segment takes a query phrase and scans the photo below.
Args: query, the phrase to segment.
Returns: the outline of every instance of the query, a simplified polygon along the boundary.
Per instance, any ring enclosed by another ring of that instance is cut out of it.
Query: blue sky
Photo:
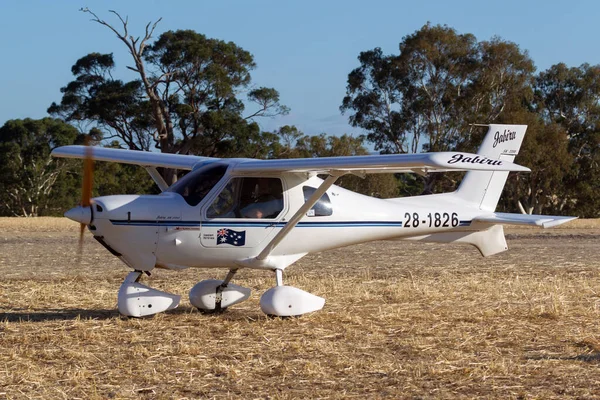
[[[106,28],[90,21],[89,15],[78,11],[82,7],[88,7],[110,23],[119,24],[108,10],[113,9],[130,19],[130,32],[141,34],[146,23],[162,17],[156,33],[168,30],[191,29],[211,37],[234,42],[254,55],[257,67],[252,73],[253,85],[273,87],[279,90],[282,102],[292,108],[289,116],[259,121],[264,130],[273,130],[284,124],[294,124],[306,134],[359,134],[363,132],[347,124],[347,116],[340,115],[339,108],[345,92],[347,74],[358,65],[357,56],[362,51],[380,46],[386,54],[396,53],[402,37],[417,30],[429,21],[434,24],[446,24],[461,33],[472,33],[481,41],[496,35],[514,42],[529,53],[540,71],[560,61],[572,66],[600,63],[599,43],[600,29],[597,19],[600,14],[600,3],[592,1],[462,1],[329,1],[257,1],[88,1],[80,3],[69,1],[32,1],[0,0],[0,125],[13,118],[43,118],[50,103],[61,99],[60,88],[72,79],[70,68],[77,59],[91,52],[114,52],[118,70],[117,77],[128,80],[134,77],[124,66],[132,64],[123,44]]]

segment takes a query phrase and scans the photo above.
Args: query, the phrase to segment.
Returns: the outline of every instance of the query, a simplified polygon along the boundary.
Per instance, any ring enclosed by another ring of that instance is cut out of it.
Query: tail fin
[[[484,171],[468,171],[455,194],[463,200],[477,204],[481,210],[494,211],[496,207],[508,176],[509,172],[503,171],[488,172]],[[490,124],[488,131],[477,154],[485,156],[490,159],[496,159],[513,162],[520,149],[527,127],[526,125],[508,125]]]

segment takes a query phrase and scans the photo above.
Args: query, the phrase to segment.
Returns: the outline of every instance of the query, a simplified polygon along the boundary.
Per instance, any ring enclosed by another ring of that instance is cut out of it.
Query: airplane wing
[[[492,214],[480,216],[473,218],[474,221],[497,224],[507,224],[520,225],[539,226],[545,228],[553,227],[568,222],[577,218],[577,217],[552,216],[546,215],[532,215],[508,213],[494,213]]]
[[[438,152],[434,153],[379,155],[289,159],[257,160],[244,160],[235,165],[231,172],[236,175],[252,173],[310,172],[324,174],[336,171],[355,173],[391,173],[402,172],[424,174],[430,172],[461,171],[475,170],[488,171],[520,171],[527,172],[531,169],[504,160],[492,159],[476,154],[452,152]]]
[[[192,170],[197,163],[209,160],[216,160],[215,158],[185,155],[128,150],[99,147],[92,147],[92,159],[100,161],[107,161],[118,162],[128,164],[134,164],[146,167],[161,167],[178,169],[183,170]],[[51,154],[53,157],[72,158],[82,159],[86,157],[86,146],[65,146],[54,149]]]
[[[460,171],[476,170],[487,171],[518,171],[527,172],[531,169],[504,160],[492,159],[476,154],[452,152],[439,152],[433,153],[354,156],[262,160],[254,159],[242,159],[232,168],[232,174],[237,175],[250,173],[255,174],[294,172],[308,172],[325,174],[335,171],[354,173],[388,173],[402,172],[424,174],[431,172]],[[190,170],[198,163],[217,159],[208,157],[105,148],[101,147],[93,147],[92,156],[94,160],[117,162],[140,165],[146,167],[163,167]],[[52,151],[53,157],[78,158],[82,159],[86,157],[86,146],[63,146]]]

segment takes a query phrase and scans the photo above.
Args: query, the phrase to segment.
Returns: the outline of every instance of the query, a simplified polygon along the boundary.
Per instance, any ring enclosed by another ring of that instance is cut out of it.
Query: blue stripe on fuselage
[[[191,226],[216,227],[281,227],[285,226],[288,222],[268,222],[258,221],[254,222],[250,221],[239,222],[231,221],[187,221],[161,220],[157,221],[147,220],[109,220],[114,225],[143,226]],[[297,227],[402,227],[402,221],[313,221],[308,222],[299,222]]]
[[[288,222],[268,222],[258,221],[254,222],[250,221],[239,222],[229,221],[172,221],[132,220],[115,220],[111,219],[110,222],[114,225],[145,226],[192,226],[219,227],[228,226],[246,228],[265,228],[274,227],[281,228],[285,226]],[[302,228],[340,228],[363,227],[391,227],[402,228],[402,221],[308,221],[298,223],[297,227]],[[472,221],[460,221],[459,226],[470,226]]]
[[[280,222],[246,221],[242,222],[228,221],[191,221],[161,220],[157,221],[147,220],[109,220],[114,225],[141,226],[182,226],[187,227],[191,226],[216,227],[221,227],[225,226],[230,227],[284,227],[288,222]],[[302,222],[297,223],[297,227],[391,227],[402,227],[402,221],[310,221]],[[471,221],[460,221],[459,226],[462,227],[471,225]]]

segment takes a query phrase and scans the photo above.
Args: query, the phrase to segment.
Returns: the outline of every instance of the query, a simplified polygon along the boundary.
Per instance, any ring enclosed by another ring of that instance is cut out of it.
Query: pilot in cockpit
[[[241,214],[243,218],[274,218],[282,211],[283,207],[281,183],[280,179],[266,178],[257,178],[253,189],[245,205],[240,208]]]

